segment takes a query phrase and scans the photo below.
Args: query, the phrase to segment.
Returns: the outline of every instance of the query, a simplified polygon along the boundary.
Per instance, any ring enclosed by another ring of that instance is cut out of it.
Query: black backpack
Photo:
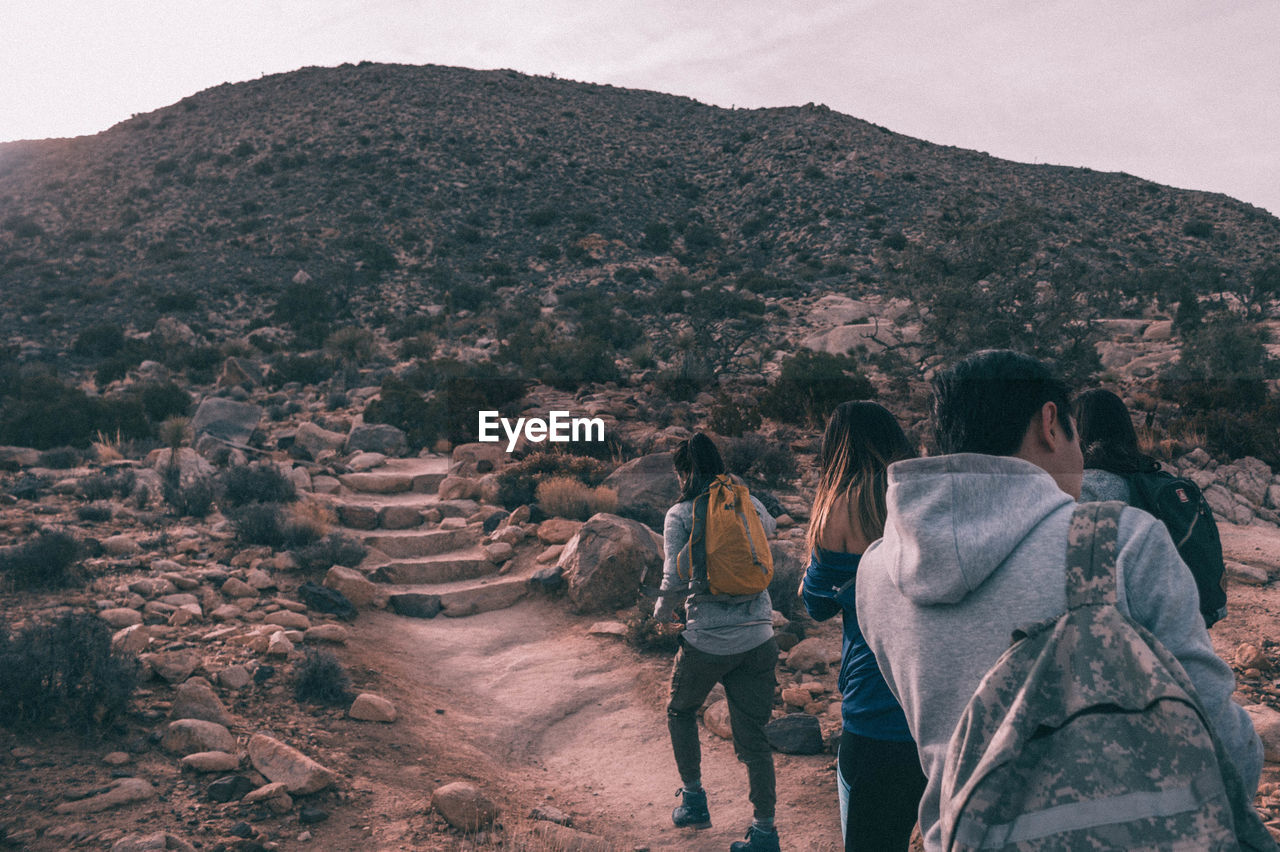
[[[1212,511],[1199,488],[1192,481],[1161,471],[1128,474],[1131,504],[1148,512],[1163,522],[1170,534],[1179,554],[1192,572],[1199,594],[1200,610],[1208,628],[1227,615],[1222,547]]]

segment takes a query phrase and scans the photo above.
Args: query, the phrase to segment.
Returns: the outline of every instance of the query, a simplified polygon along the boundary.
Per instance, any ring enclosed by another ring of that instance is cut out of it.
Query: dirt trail
[[[534,599],[508,609],[460,619],[411,620],[378,613],[365,622],[350,650],[361,664],[377,670],[385,689],[407,713],[401,724],[415,725],[434,754],[456,754],[454,765],[436,766],[436,776],[422,782],[471,778],[527,810],[533,805],[547,803],[574,816],[574,825],[609,840],[621,851],[643,846],[653,850],[723,850],[742,835],[750,821],[745,772],[734,756],[731,744],[703,730],[704,782],[711,795],[713,828],[703,831],[677,830],[669,823],[678,781],[666,728],[664,706],[671,660],[663,655],[641,656],[615,637],[589,635],[587,630],[596,619],[567,614],[563,603]],[[779,801],[778,820],[786,848],[812,850],[836,849],[840,839],[831,756],[777,756]]]

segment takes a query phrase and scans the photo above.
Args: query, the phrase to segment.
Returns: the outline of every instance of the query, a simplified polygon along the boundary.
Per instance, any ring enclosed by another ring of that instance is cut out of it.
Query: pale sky
[[[816,102],[905,134],[1015,160],[1122,171],[1172,186],[1222,192],[1280,214],[1280,0],[684,0],[50,0],[0,0],[0,141],[97,133],[132,115],[162,107],[205,88],[311,65],[329,66],[361,60],[499,68],[682,95],[725,107],[785,106]]]

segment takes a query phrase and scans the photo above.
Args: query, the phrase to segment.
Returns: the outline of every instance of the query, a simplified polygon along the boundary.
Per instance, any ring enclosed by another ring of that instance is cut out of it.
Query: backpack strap
[[[691,527],[688,551],[690,563],[689,593],[705,593],[710,589],[706,561],[706,523],[710,494],[708,490],[696,496],[693,501]]]
[[[1066,590],[1068,609],[1090,605],[1115,605],[1117,601],[1116,582],[1116,562],[1119,520],[1125,504],[1119,501],[1082,503],[1075,508],[1069,524],[1066,563]]]

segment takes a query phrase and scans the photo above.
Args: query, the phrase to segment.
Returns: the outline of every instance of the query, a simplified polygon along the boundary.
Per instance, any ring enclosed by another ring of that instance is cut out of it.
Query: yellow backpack
[[[736,484],[726,475],[719,475],[711,484],[708,491],[694,499],[692,528],[688,547],[683,550],[677,562],[677,572],[681,578],[688,581],[691,592],[724,595],[754,595],[767,589],[773,575],[773,560],[763,525],[745,486]]]

